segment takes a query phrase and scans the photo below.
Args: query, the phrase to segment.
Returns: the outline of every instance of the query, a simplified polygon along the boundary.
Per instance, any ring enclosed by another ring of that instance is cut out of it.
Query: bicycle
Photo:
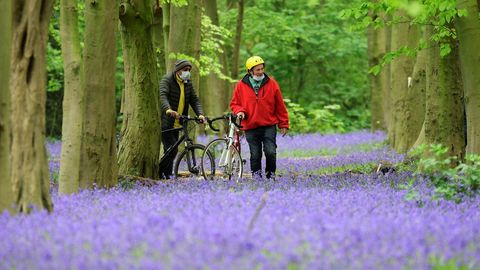
[[[183,151],[179,154],[177,156],[174,163],[174,175],[176,179],[180,176],[189,177],[194,176],[198,176],[200,172],[201,163],[201,159],[205,150],[205,146],[200,144],[195,144],[189,136],[188,129],[188,122],[193,121],[197,123],[201,123],[200,119],[196,117],[182,116],[179,117],[182,127],[174,128],[161,131],[164,133],[179,130],[183,130],[182,136],[178,138],[174,145],[167,149],[165,153],[161,158],[159,164],[159,168],[162,168],[162,164],[171,153],[183,142],[185,143],[185,147]],[[206,160],[210,160],[213,167],[214,162],[212,156],[207,154]],[[208,161],[205,163],[209,163]]]
[[[202,175],[207,180],[212,180],[216,177],[227,178],[231,181],[233,179],[237,181],[242,178],[244,161],[241,156],[241,150],[239,130],[243,127],[240,125],[241,119],[239,124],[236,123],[237,117],[233,114],[229,114],[211,119],[207,119],[207,122],[212,130],[217,131],[220,130],[212,126],[214,121],[221,120],[228,120],[228,134],[223,138],[216,139],[210,142],[205,146],[205,150],[202,155],[201,164]]]

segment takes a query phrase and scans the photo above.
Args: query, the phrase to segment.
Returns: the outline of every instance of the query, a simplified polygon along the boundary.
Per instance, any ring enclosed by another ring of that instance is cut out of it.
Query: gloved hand
[[[237,117],[241,119],[245,119],[245,113],[243,112],[239,112],[238,114],[237,112]]]
[[[166,112],[167,115],[173,118],[177,119],[181,116],[177,113],[179,112],[173,111],[175,110],[168,109]]]
[[[200,121],[200,123],[204,124],[205,122],[206,124],[205,116],[201,115],[198,116],[198,117]]]

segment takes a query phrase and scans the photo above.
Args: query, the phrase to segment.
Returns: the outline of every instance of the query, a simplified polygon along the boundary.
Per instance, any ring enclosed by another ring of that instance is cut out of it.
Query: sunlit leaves
[[[199,63],[200,75],[204,76],[213,73],[219,75],[220,78],[232,80],[226,76],[222,71],[222,67],[217,56],[224,53],[224,49],[225,41],[232,36],[231,32],[225,28],[217,25],[213,24],[209,16],[202,16],[201,41],[201,51]]]

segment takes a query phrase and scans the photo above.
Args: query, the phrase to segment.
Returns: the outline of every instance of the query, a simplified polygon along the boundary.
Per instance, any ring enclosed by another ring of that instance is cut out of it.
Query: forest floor
[[[118,187],[108,190],[86,190],[74,195],[61,196],[52,188],[52,197],[55,207],[51,214],[41,211],[25,216],[10,216],[5,213],[0,216],[0,269],[259,269],[461,269],[480,269],[480,201],[478,197],[459,203],[432,198],[432,189],[428,181],[411,173],[403,155],[396,154],[384,144],[385,135],[381,133],[355,132],[346,134],[322,135],[317,134],[278,137],[278,175],[275,181],[264,179],[244,179],[240,181],[204,181],[197,179],[186,179],[155,182],[151,185],[123,181]],[[58,143],[49,143],[51,176],[53,182],[58,171],[58,159],[60,152]],[[412,179],[418,195],[409,200],[406,185]],[[379,169],[381,163],[397,168],[382,173]],[[243,145],[244,158],[248,159],[248,146]]]

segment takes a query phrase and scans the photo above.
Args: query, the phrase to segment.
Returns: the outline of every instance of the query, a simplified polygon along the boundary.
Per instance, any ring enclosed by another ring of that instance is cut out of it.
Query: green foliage
[[[330,105],[315,109],[308,110],[293,102],[289,99],[284,99],[289,113],[290,129],[292,133],[323,133],[344,132],[345,130],[343,122],[337,120],[337,118],[334,113],[340,109],[340,105]]]
[[[47,89],[48,92],[61,91],[63,90],[63,57],[61,51],[60,28],[59,24],[60,8],[60,4],[57,2],[54,6],[54,11],[52,15],[51,21],[49,25],[49,31],[47,49],[47,82],[48,80]]]
[[[201,43],[200,64],[199,62],[200,75],[205,76],[211,73],[217,74],[220,78],[233,82],[234,80],[229,77],[222,72],[223,68],[221,64],[218,56],[224,53],[223,47],[225,46],[225,40],[229,39],[232,35],[230,31],[224,27],[218,26],[212,23],[210,17],[204,15],[202,18]]]
[[[467,155],[464,162],[461,162],[455,157],[446,156],[449,148],[438,144],[433,144],[429,146],[423,145],[413,150],[411,154],[415,156],[423,155],[424,157],[420,158],[417,165],[417,170],[414,175],[425,175],[430,179],[435,188],[435,198],[442,198],[459,202],[466,197],[471,197],[479,194],[480,188],[480,155]]]
[[[136,184],[136,180],[130,177],[124,176],[125,177],[120,177],[118,185],[124,190],[124,191],[133,189],[134,188]]]
[[[435,256],[431,256],[430,258],[430,262],[432,266],[432,270],[464,270],[473,269],[467,265],[463,263],[460,263],[458,259],[452,258],[448,260],[443,259]]]
[[[260,0],[253,2],[249,1],[245,9],[244,24],[240,57],[239,70],[244,71],[244,62],[250,55],[260,55],[266,62],[266,73],[277,80],[285,97],[309,111],[332,104],[339,104],[341,109],[334,112],[343,124],[346,130],[359,129],[369,127],[369,94],[367,71],[368,71],[366,37],[364,33],[350,31],[349,26],[352,22],[343,20],[337,15],[340,10],[350,7],[359,1],[336,0],[318,1],[285,1]],[[238,9],[222,9],[220,11],[221,25],[235,33]],[[226,43],[226,54],[231,53],[234,43],[233,38]]]
[[[440,56],[443,57],[447,55],[451,52],[450,41],[456,38],[456,32],[454,22],[456,18],[466,16],[467,14],[466,10],[457,10],[455,0],[427,0],[417,1],[395,0],[385,0],[381,1],[372,1],[362,2],[353,8],[343,10],[340,14],[341,17],[349,19],[353,18],[357,20],[352,26],[352,29],[363,31],[370,26],[376,29],[389,25],[393,25],[402,22],[409,22],[415,25],[433,25],[434,29],[434,33],[430,40],[427,41],[423,40],[419,46],[413,48],[403,47],[395,51],[390,52],[385,55],[378,65],[371,67],[369,72],[375,75],[379,73],[382,67],[398,57],[403,55],[415,57],[418,52],[426,48],[426,44],[432,41],[436,43],[440,46]]]

